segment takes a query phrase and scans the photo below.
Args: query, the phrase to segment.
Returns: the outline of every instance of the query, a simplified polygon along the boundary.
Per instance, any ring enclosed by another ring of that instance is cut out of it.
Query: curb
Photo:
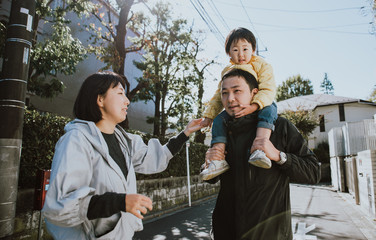
[[[189,208],[189,204],[187,202],[186,204],[175,206],[175,207],[164,210],[159,211],[155,213],[145,216],[143,220],[143,224],[146,224],[163,218],[170,215],[183,211],[187,208]],[[212,194],[214,195],[206,196],[208,197],[198,199],[192,202],[191,203],[191,207],[202,203],[205,202],[212,200],[212,199],[217,197],[217,194]]]

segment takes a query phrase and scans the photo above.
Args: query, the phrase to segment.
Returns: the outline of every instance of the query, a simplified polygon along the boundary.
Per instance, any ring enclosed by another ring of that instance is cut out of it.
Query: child
[[[255,96],[254,100],[249,105],[243,106],[243,109],[234,116],[237,118],[247,115],[259,110],[258,117],[259,121],[257,126],[256,139],[269,139],[272,131],[274,130],[274,123],[277,118],[277,112],[276,105],[273,101],[276,94],[276,86],[271,65],[266,62],[260,57],[254,55],[256,47],[256,39],[252,32],[244,28],[238,28],[231,31],[226,39],[225,48],[226,53],[229,55],[231,64],[224,68],[221,76],[233,67],[240,68],[249,72],[256,72],[257,80],[259,84],[259,91]],[[205,120],[201,124],[204,126],[208,126],[213,122],[211,146],[221,149],[224,153],[226,144],[226,127],[223,122],[230,116],[224,111],[220,112],[223,108],[221,100],[221,91],[220,89],[221,83],[219,83],[219,87],[209,103],[208,107],[204,113]],[[211,161],[206,163],[206,167],[201,173],[202,179],[207,180],[211,179],[221,174],[229,169],[228,163],[223,160],[219,160]],[[249,159],[250,164],[267,169],[271,167],[271,162],[264,152],[256,149],[251,155]],[[251,151],[255,148],[252,145]]]

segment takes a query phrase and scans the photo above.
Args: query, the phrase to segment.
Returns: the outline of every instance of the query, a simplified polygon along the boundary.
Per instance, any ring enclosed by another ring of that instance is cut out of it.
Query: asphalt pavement
[[[338,192],[327,186],[318,186],[290,184],[291,194],[292,219],[294,236],[294,240],[339,239],[364,240],[376,240],[376,221],[366,214],[360,206],[356,205],[350,194]],[[134,240],[146,240],[150,239],[155,240],[174,239],[185,240],[192,239],[203,240],[210,239],[209,233],[211,228],[211,216],[216,200],[215,196],[209,200],[193,203],[191,207],[187,207],[156,217],[144,221],[144,230],[135,234]]]

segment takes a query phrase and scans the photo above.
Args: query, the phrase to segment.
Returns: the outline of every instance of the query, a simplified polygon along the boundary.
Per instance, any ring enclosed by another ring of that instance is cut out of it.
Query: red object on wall
[[[34,195],[34,210],[40,210],[44,207],[43,206],[45,200],[45,196],[49,187],[50,180],[50,176],[51,170],[38,170],[36,176],[36,183]]]

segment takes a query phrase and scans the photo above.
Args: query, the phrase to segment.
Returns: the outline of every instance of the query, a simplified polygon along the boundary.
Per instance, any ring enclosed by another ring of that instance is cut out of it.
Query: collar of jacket
[[[258,112],[257,112],[238,118],[230,117],[226,123],[227,127],[227,129],[233,133],[247,132],[248,131],[253,128],[255,128],[257,127],[258,119]]]

